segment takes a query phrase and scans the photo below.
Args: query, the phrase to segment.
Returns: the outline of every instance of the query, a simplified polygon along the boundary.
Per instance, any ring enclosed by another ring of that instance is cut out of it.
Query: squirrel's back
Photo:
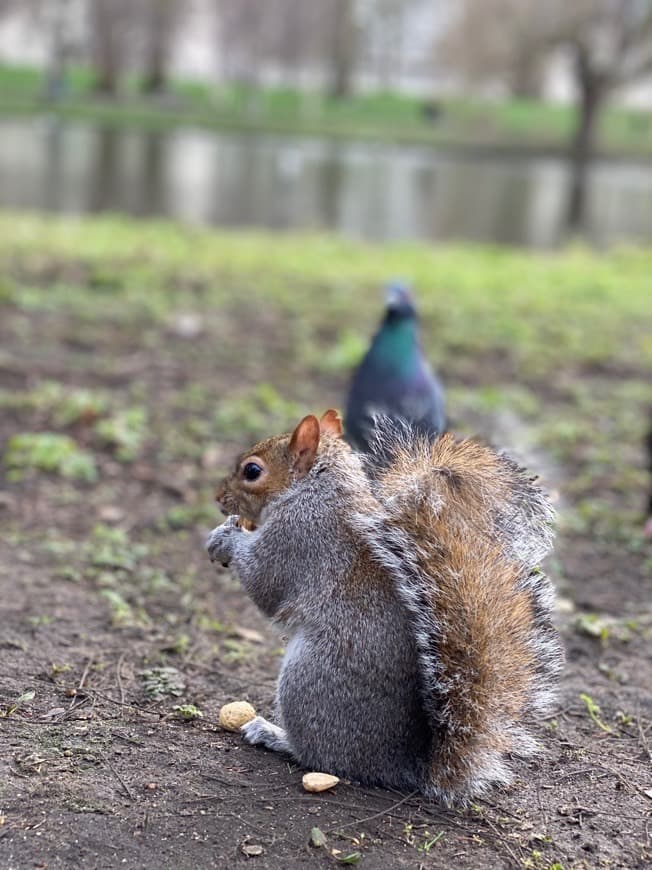
[[[538,566],[551,547],[553,511],[543,492],[515,463],[478,443],[443,435],[432,445],[414,438],[406,428],[403,439],[393,431],[394,458],[375,480],[377,494],[386,511],[375,530],[367,519],[369,535],[376,542],[374,556],[391,569],[400,596],[413,622],[419,658],[422,697],[433,733],[428,790],[442,800],[459,800],[483,793],[491,783],[509,781],[505,754],[530,755],[537,746],[525,728],[529,715],[547,712],[553,699],[555,679],[563,663],[563,651],[551,620],[553,597],[551,585]],[[384,451],[388,439],[381,433]]]

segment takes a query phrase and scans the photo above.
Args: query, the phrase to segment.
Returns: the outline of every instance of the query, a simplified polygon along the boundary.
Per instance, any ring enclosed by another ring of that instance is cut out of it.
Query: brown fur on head
[[[258,524],[263,509],[274,497],[308,474],[316,458],[322,434],[340,439],[342,433],[342,424],[337,412],[331,409],[323,414],[319,421],[314,415],[308,415],[301,420],[293,432],[272,437],[260,442],[238,457],[234,471],[221,482],[216,493],[216,499],[223,513],[229,515],[238,514],[243,528],[251,530]]]

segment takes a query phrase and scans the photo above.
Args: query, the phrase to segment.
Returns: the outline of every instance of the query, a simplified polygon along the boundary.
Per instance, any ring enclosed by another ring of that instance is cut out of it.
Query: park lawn
[[[475,98],[445,98],[430,100],[387,91],[359,94],[345,100],[334,100],[288,87],[254,89],[241,85],[218,87],[196,81],[172,80],[168,93],[147,99],[139,93],[139,79],[133,75],[125,76],[117,99],[99,97],[93,93],[93,76],[87,67],[72,67],[68,75],[66,96],[56,104],[44,104],[42,72],[32,67],[0,66],[0,117],[47,112],[65,118],[77,118],[99,123],[160,129],[191,125],[212,128],[421,144],[475,151],[523,151],[535,153],[566,153],[577,120],[574,107],[531,100],[483,100]],[[646,157],[652,155],[652,112],[610,105],[603,114],[598,131],[598,150],[601,154],[624,157]]]
[[[642,445],[652,394],[652,250],[622,247],[601,254],[580,246],[548,254],[476,246],[368,245],[326,236],[223,232],[109,216],[82,220],[0,212],[0,523],[0,600],[5,680],[0,687],[0,731],[8,749],[0,758],[0,854],[12,865],[74,860],[92,866],[233,866],[260,845],[268,867],[332,864],[331,847],[369,866],[410,867],[429,860],[460,868],[581,866],[581,860],[643,867],[649,773],[645,754],[649,730],[652,555],[640,532],[646,478]],[[561,592],[559,623],[569,655],[557,715],[537,728],[546,752],[536,763],[517,767],[517,784],[464,811],[444,811],[423,801],[343,783],[333,796],[302,795],[299,770],[278,757],[246,747],[214,725],[220,704],[245,697],[269,714],[282,639],[270,629],[227,572],[209,566],[202,546],[207,530],[221,520],[212,499],[215,483],[240,447],[293,424],[305,413],[343,405],[346,384],[381,314],[383,283],[397,275],[413,282],[422,318],[423,345],[446,385],[453,429],[511,447],[554,490],[559,512],[559,541],[548,568]],[[318,826],[329,844],[308,854],[310,831]]]

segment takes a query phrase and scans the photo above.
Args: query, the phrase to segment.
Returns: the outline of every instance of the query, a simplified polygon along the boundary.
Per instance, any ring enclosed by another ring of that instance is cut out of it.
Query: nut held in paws
[[[219,725],[224,729],[235,732],[239,731],[240,727],[255,718],[256,712],[252,705],[246,702],[231,702],[222,707],[219,714]]]
[[[333,775],[317,772],[311,772],[305,774],[302,779],[303,788],[307,791],[315,793],[325,791],[337,785],[341,781],[338,777]]]

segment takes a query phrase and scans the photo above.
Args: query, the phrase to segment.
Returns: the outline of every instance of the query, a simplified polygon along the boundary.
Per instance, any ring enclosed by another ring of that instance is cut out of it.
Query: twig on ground
[[[493,833],[496,841],[498,843],[505,849],[514,862],[514,866],[518,867],[522,866],[523,862],[517,855],[507,841],[507,840],[500,832],[490,819],[486,818],[483,820]]]
[[[126,654],[125,650],[121,655],[118,661],[116,668],[116,677],[119,691],[120,695],[120,703],[124,705],[124,689],[122,679],[121,670]]]
[[[131,801],[135,800],[135,796],[129,788],[118,772],[107,757],[103,753],[98,753],[111,772],[122,787]]]
[[[164,718],[164,714],[162,712],[136,706],[136,705],[125,702],[119,701],[94,689],[89,691],[91,691],[93,695],[118,706],[126,707],[134,710],[142,714],[156,715],[159,719]]]
[[[389,807],[382,810],[372,815],[358,819],[339,825],[335,828],[331,828],[330,834],[343,828],[371,821],[382,816],[389,815],[399,807],[418,794],[417,790],[413,792],[407,795],[400,800]]]
[[[83,688],[91,666],[94,660],[91,655],[87,661],[78,685],[73,696],[71,700],[69,710],[72,710],[74,706],[80,706],[75,704],[75,702],[77,699],[77,693],[81,691]]]

